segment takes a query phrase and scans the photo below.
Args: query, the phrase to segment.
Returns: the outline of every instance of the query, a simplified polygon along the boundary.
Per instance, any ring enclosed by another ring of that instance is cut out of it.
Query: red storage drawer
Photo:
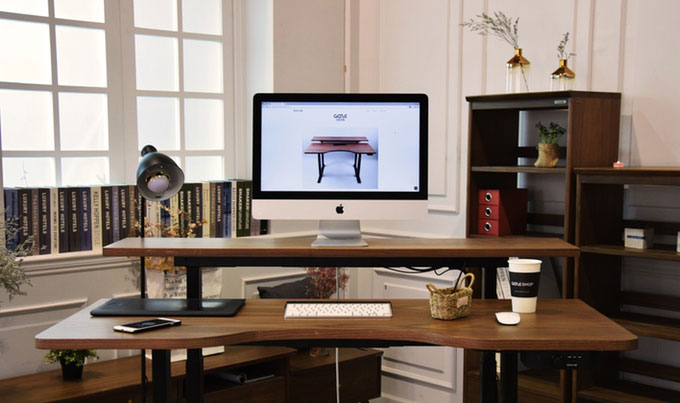
[[[509,189],[481,189],[478,191],[477,228],[477,234],[494,236],[513,235],[520,235],[526,233],[527,212],[527,189]]]

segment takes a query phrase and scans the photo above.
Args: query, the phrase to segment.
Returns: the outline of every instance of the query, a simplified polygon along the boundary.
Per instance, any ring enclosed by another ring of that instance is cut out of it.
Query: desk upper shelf
[[[282,238],[255,237],[245,238],[127,238],[106,246],[103,251],[103,256],[164,256],[206,258],[260,258],[267,257],[271,259],[282,258],[343,258],[366,259],[380,258],[411,259],[504,258],[511,256],[524,257],[575,257],[579,255],[579,248],[557,238],[508,237],[466,238],[368,238],[368,247],[328,247],[314,248],[310,246],[314,237],[296,237]]]

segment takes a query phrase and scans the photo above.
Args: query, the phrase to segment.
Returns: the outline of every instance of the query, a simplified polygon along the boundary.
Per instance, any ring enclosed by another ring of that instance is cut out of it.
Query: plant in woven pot
[[[538,129],[541,140],[537,147],[538,149],[538,158],[534,164],[537,167],[555,167],[559,160],[559,150],[558,141],[566,133],[566,129],[555,122],[550,122],[547,127],[539,121],[536,125]]]

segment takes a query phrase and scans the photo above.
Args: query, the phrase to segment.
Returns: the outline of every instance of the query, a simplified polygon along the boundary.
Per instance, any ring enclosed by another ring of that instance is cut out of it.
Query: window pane
[[[2,150],[54,150],[54,136],[52,94],[45,91],[0,90],[0,133],[2,133]]]
[[[137,97],[138,146],[139,151],[146,145],[150,144],[161,150],[179,150],[179,102],[178,98],[153,97]]]
[[[57,60],[58,84],[63,85],[69,85],[107,87],[106,55],[105,30],[62,26],[56,26]]]
[[[49,28],[48,24],[0,19],[0,66],[0,81],[46,84],[51,84],[51,60]],[[7,38],[16,38],[13,41]]]
[[[0,11],[26,14],[44,16],[48,16],[48,9],[47,0],[0,0]]]
[[[108,150],[108,117],[107,94],[60,93],[59,98],[60,133],[61,150]]]
[[[62,158],[61,162],[62,168],[62,186],[69,186],[90,185],[105,184],[109,183],[109,159],[106,157],[78,157],[76,158]]]
[[[56,186],[56,180],[54,158],[31,158],[26,157],[22,158],[2,158],[3,168],[3,181],[4,187],[41,187]]]
[[[223,157],[217,156],[199,156],[195,157],[186,157],[185,182],[197,182],[213,180],[220,180],[224,179],[223,166]]]
[[[135,35],[135,42],[136,66],[136,83],[137,89],[144,90],[153,90],[178,91],[178,44],[176,38],[172,38],[144,35]]]
[[[222,44],[218,42],[198,40],[184,39],[184,87],[185,91],[205,92],[219,93],[223,91]]]
[[[54,5],[56,18],[60,18],[105,23],[104,0],[55,0]]]
[[[222,100],[212,99],[185,99],[184,105],[185,127],[185,148],[188,150],[211,150],[222,149],[224,144],[224,106]]]
[[[177,7],[176,0],[134,0],[134,23],[135,27],[175,31],[177,30]]]
[[[182,0],[182,31],[189,32],[209,34],[222,35],[222,13],[221,0]]]

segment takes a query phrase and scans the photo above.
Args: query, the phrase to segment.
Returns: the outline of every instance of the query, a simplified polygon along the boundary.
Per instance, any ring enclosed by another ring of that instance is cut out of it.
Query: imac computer
[[[359,219],[410,219],[424,216],[427,212],[427,196],[428,100],[425,94],[295,94],[273,93],[254,95],[253,154],[253,191],[252,210],[255,218],[268,219],[320,220],[318,237],[312,246],[366,246],[361,234]]]

